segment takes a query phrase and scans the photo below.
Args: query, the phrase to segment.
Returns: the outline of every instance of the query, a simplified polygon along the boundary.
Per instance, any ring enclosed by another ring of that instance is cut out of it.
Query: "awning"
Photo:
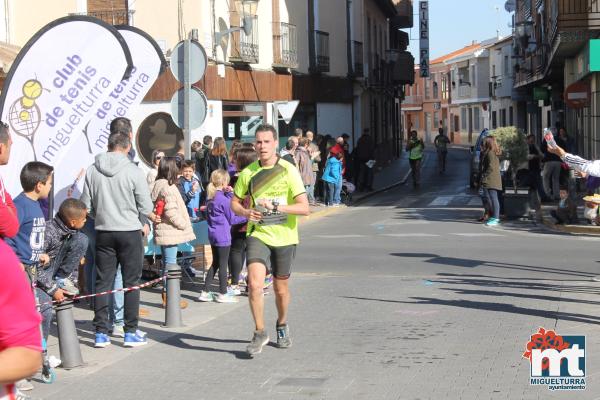
[[[20,50],[20,47],[3,42],[0,41],[0,76],[6,76],[12,64]]]

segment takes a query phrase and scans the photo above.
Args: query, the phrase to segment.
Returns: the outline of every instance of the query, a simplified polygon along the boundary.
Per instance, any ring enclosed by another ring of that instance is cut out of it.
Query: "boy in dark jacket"
[[[46,232],[44,245],[45,251],[50,259],[49,266],[39,271],[38,286],[51,295],[57,288],[61,288],[65,294],[72,296],[78,295],[79,291],[74,282],[77,281],[78,266],[84,261],[89,239],[80,231],[87,220],[87,210],[85,204],[77,199],[69,198],[62,203],[57,214],[46,226]]]
[[[577,207],[575,203],[568,195],[568,187],[561,187],[560,192],[560,200],[558,206],[556,210],[551,210],[551,214],[553,218],[555,218],[557,224],[572,224],[577,222]]]
[[[49,263],[38,270],[36,294],[41,305],[43,338],[47,339],[52,318],[52,305],[48,303],[52,300],[62,300],[65,296],[75,296],[79,294],[79,290],[74,283],[77,279],[78,266],[83,264],[88,245],[88,237],[80,231],[84,226],[87,216],[87,210],[85,204],[77,199],[69,198],[62,203],[57,214],[54,219],[47,223],[44,244],[45,251],[49,258]],[[62,294],[62,299],[56,296],[57,291]]]

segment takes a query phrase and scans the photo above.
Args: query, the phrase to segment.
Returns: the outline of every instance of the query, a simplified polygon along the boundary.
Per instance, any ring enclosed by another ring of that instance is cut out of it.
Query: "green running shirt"
[[[306,191],[299,172],[295,166],[285,160],[279,159],[273,167],[263,168],[257,160],[241,171],[234,189],[234,193],[239,199],[243,199],[250,195],[252,208],[260,199],[275,200],[281,205],[293,204],[295,198]],[[288,214],[285,222],[280,224],[266,225],[249,221],[247,231],[249,236],[255,237],[267,245],[277,247],[299,244],[297,216]]]

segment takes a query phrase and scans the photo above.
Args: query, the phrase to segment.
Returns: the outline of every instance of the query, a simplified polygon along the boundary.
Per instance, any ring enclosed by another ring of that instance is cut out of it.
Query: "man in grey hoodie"
[[[120,132],[109,135],[108,144],[108,152],[97,155],[94,164],[88,168],[81,200],[85,203],[91,217],[95,218],[96,240],[96,259],[97,269],[96,292],[111,291],[114,282],[117,265],[121,264],[124,287],[137,286],[141,277],[143,260],[142,224],[138,215],[144,215],[154,222],[160,222],[160,218],[153,213],[153,206],[144,174],[127,156],[131,148],[131,140],[128,134]],[[146,344],[146,338],[137,333],[139,306],[139,291],[127,291],[125,295],[125,346],[134,347]],[[95,312],[94,323],[96,328],[95,347],[104,347],[111,343],[108,337],[108,296],[98,296],[95,301]]]

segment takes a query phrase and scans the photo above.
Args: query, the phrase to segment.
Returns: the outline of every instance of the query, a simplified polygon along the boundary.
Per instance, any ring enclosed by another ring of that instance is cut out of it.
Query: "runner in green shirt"
[[[252,356],[261,352],[263,347],[268,343],[269,337],[264,328],[264,308],[263,285],[269,263],[274,277],[274,290],[278,316],[276,328],[277,334],[277,347],[286,349],[292,345],[287,322],[287,313],[290,297],[288,284],[293,260],[298,242],[298,234],[297,215],[306,215],[310,213],[308,200],[300,174],[294,166],[277,155],[278,142],[275,128],[270,125],[260,125],[256,131],[256,149],[260,160],[251,164],[240,173],[234,189],[234,197],[231,204],[232,210],[238,215],[248,218],[247,241],[247,254],[249,301],[251,310],[255,323],[254,335],[246,351]],[[244,208],[243,201],[249,195],[251,200],[250,208]]]
[[[424,144],[423,140],[418,137],[418,131],[412,130],[406,147],[406,151],[409,152],[409,162],[411,167],[411,171],[413,182],[413,187],[418,188],[420,184],[420,174],[421,162],[423,155],[424,148]]]

